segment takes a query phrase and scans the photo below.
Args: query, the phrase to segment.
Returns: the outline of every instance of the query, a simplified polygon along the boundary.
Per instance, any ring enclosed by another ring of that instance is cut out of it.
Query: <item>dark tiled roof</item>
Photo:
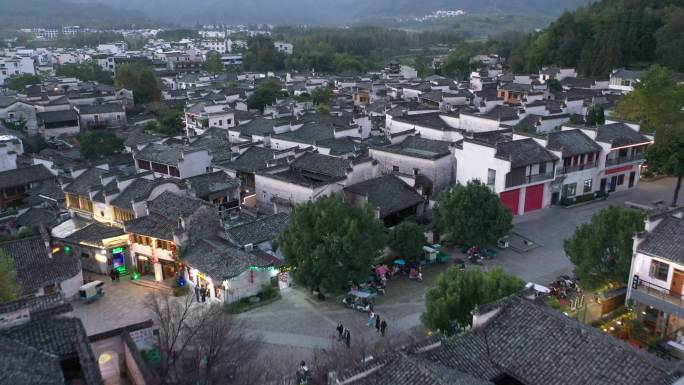
[[[243,135],[251,136],[254,135],[264,135],[268,134],[273,133],[274,125],[274,121],[272,120],[265,119],[261,117],[256,117],[248,123],[244,125],[238,127],[239,132]]]
[[[623,123],[613,123],[601,126],[597,128],[597,132],[596,141],[611,144],[613,148],[650,142],[650,139]]]
[[[229,175],[222,171],[204,174],[203,174],[188,178],[184,180],[189,189],[194,192],[197,197],[205,197],[211,194],[224,191],[237,189],[240,187],[240,183],[239,179],[231,178]]]
[[[406,183],[395,176],[391,175],[385,175],[343,188],[347,192],[362,196],[367,197],[369,206],[379,209],[381,218],[385,217],[392,214],[424,202],[424,198]]]
[[[647,234],[644,240],[637,246],[637,251],[653,256],[681,263],[684,263],[684,219],[678,218],[667,214],[661,221],[654,230]]]
[[[316,144],[320,147],[330,149],[330,154],[335,155],[356,154],[360,149],[360,145],[355,142],[352,138],[348,137],[341,138],[336,138],[325,140],[320,141]]]
[[[253,172],[267,168],[267,162],[271,162],[274,161],[274,157],[277,152],[276,150],[253,146],[248,149],[234,160],[230,162],[226,162],[222,164],[223,167],[234,170],[244,172]]]
[[[482,379],[490,380],[498,376],[506,374],[527,385],[567,385],[582,384],[649,385],[672,384],[680,371],[681,365],[663,360],[653,355],[630,346],[595,328],[583,324],[559,312],[516,295],[512,300],[504,302],[496,314],[483,325],[457,337],[443,341],[441,347],[426,353],[426,358],[450,368],[465,372]]]
[[[378,150],[390,152],[412,157],[432,159],[440,158],[451,155],[450,142],[427,139],[417,136],[409,136],[400,143],[393,145],[377,148]]]
[[[122,105],[118,103],[105,103],[107,104],[93,105],[81,105],[77,107],[79,114],[84,115],[92,114],[109,113],[123,113],[124,109]]]
[[[496,144],[496,157],[510,162],[512,167],[520,167],[538,163],[558,160],[557,156],[547,150],[533,139],[529,138],[519,140],[500,142]]]
[[[501,121],[505,121],[516,120],[518,117],[517,109],[513,107],[501,105],[496,105],[489,111],[480,116]]]
[[[151,215],[144,216],[125,223],[124,229],[126,233],[138,234],[170,241],[173,240],[173,236],[178,224],[176,222],[157,214],[149,214]]]
[[[597,152],[601,151],[601,146],[596,143],[582,131],[578,129],[555,132],[548,133],[548,141],[547,148],[556,151],[561,151],[563,157],[567,157],[584,154]]]
[[[53,178],[57,178],[43,165],[39,164],[23,168],[19,168],[11,170],[0,172],[0,189],[17,186],[25,185]]]
[[[18,216],[16,220],[17,225],[21,227],[25,226],[40,225],[40,224],[47,225],[52,224],[56,221],[57,217],[57,212],[47,209],[42,208],[32,207],[25,212]]]
[[[0,335],[0,372],[7,384],[20,385],[31,385],[35,384],[52,385],[61,385],[66,383],[61,369],[60,360],[58,356],[40,350]]]
[[[339,178],[346,177],[347,170],[351,168],[351,161],[349,160],[311,152],[303,155],[292,163],[292,169],[300,171],[299,170],[314,174],[327,176],[335,178]]]
[[[0,370],[9,362],[13,362],[17,364],[9,366],[7,371],[1,370],[4,381],[10,378],[14,378],[13,384],[60,384],[65,383],[60,362],[65,359],[77,357],[80,365],[83,383],[87,385],[98,385],[103,383],[97,362],[90,347],[84,327],[79,319],[66,317],[54,317],[34,320],[0,332],[0,338],[4,347],[0,352]],[[28,365],[31,369],[24,371]]]
[[[77,177],[68,185],[64,188],[64,192],[86,197],[89,196],[89,193],[92,187],[96,186],[101,189],[102,181],[102,176],[108,173],[108,171],[100,168],[93,167],[86,170]]]
[[[227,230],[227,234],[230,240],[235,244],[240,247],[250,244],[255,245],[264,242],[273,240],[277,238],[287,225],[290,217],[285,213],[278,213],[243,224],[234,227]]]
[[[78,115],[74,110],[70,109],[69,110],[38,112],[37,115],[38,119],[44,123],[54,123],[70,121],[78,121]]]
[[[162,144],[150,143],[135,154],[135,158],[169,165],[176,165],[183,157],[183,152],[191,152],[182,144]]]
[[[217,238],[213,239],[203,239],[190,246],[184,256],[184,262],[215,280],[220,281],[237,276],[247,270],[251,266],[269,266],[271,262],[262,259],[253,254],[245,252],[233,246],[228,242]]]
[[[451,131],[455,129],[446,124],[444,120],[440,118],[440,113],[426,113],[424,114],[420,114],[408,115],[397,117],[393,119],[399,122],[410,124],[417,126],[429,128],[444,131]]]
[[[158,214],[170,219],[175,220],[187,217],[193,214],[202,206],[210,206],[210,204],[204,201],[199,199],[177,194],[167,191],[165,191],[153,200],[148,203],[149,212]]]
[[[311,122],[313,123],[307,123],[297,130],[273,135],[273,138],[297,142],[307,144],[315,144],[319,141],[334,138],[334,130],[332,126]]]
[[[103,246],[103,240],[110,238],[121,236],[127,234],[120,228],[109,226],[98,222],[94,222],[80,229],[68,236],[65,240],[72,243],[79,244],[86,244],[90,245]]]
[[[50,257],[48,253],[47,247],[42,237],[33,237],[0,243],[0,250],[3,250],[13,261],[14,268],[17,273],[17,280],[21,288],[23,293],[29,294],[40,288],[53,284],[59,283],[75,276],[80,272],[81,268],[80,261],[75,257],[69,256],[57,255]]]

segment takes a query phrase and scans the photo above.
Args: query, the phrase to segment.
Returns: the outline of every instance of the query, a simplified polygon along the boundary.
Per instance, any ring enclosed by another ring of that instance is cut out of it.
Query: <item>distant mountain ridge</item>
[[[118,9],[99,3],[78,3],[62,0],[0,0],[0,29],[72,25],[108,26],[141,23],[145,23],[147,18],[144,14],[133,10]]]
[[[462,10],[473,13],[499,12],[526,15],[535,14],[554,17],[559,15],[565,10],[572,10],[591,1],[589,0],[407,0],[225,0],[139,0],[95,0],[112,8],[139,11],[151,18],[189,25],[197,22],[204,23],[237,23],[310,24],[314,25],[363,23],[372,24],[375,18],[422,16],[436,10]],[[93,0],[75,0],[91,4]]]

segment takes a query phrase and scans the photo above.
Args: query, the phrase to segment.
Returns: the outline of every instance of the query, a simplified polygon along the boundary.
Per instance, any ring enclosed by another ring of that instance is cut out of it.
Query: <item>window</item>
[[[392,169],[393,172],[399,172],[399,167],[397,166],[393,166]]]
[[[669,264],[659,261],[655,260],[651,260],[651,263],[649,271],[649,276],[656,279],[663,281],[667,281],[669,270]]]
[[[592,191],[593,180],[592,179],[588,179],[584,181],[584,186],[583,191],[584,193],[588,193]]]
[[[622,174],[618,176],[617,181],[617,185],[623,185],[624,183],[625,176],[626,175]]]
[[[545,174],[546,172],[546,163],[540,163],[539,166],[539,174]]]
[[[218,123],[219,126],[222,126],[222,120],[219,120]]]
[[[575,183],[571,183],[573,184],[568,184],[564,186],[564,196],[567,197],[572,197],[576,195],[576,188],[577,184]]]
[[[165,174],[168,174],[168,169],[167,165],[162,164],[153,162],[152,161],[151,165],[154,172]]]
[[[177,167],[171,166],[169,166],[169,174],[172,176],[176,177],[180,177],[179,171]]]
[[[138,168],[146,170],[151,170],[151,167],[150,162],[142,160],[138,160]]]
[[[119,121],[121,121],[121,116],[120,115],[116,115],[117,121],[121,122]]]
[[[489,186],[493,186],[495,185],[496,177],[496,170],[492,169],[488,169],[487,180],[487,185]]]
[[[592,162],[594,159],[594,153],[589,153],[587,156],[587,162]]]

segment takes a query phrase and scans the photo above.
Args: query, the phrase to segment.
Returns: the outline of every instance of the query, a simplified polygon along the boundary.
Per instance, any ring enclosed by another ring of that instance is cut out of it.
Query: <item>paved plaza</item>
[[[335,342],[335,327],[339,321],[351,330],[352,342],[372,343],[382,338],[374,329],[365,325],[367,318],[365,314],[345,308],[341,302],[341,297],[321,301],[315,300],[302,289],[296,287],[282,292],[282,299],[271,304],[239,315],[238,319],[242,321],[246,332],[259,336],[270,346],[269,353],[294,362],[308,358],[315,349],[328,347]],[[627,201],[648,205],[657,200],[670,202],[675,180],[668,178],[649,182],[642,182],[635,190],[614,194],[607,200],[569,209],[554,207],[514,219],[514,231],[536,243],[538,247],[525,253],[519,253],[509,249],[501,251],[495,259],[487,261],[482,268],[487,269],[498,266],[524,280],[544,284],[561,274],[570,274],[573,266],[564,254],[562,247],[563,240],[570,236],[577,226],[588,221],[594,213],[610,205],[623,205]],[[423,282],[410,281],[405,276],[389,281],[387,294],[378,298],[375,309],[388,323],[387,338],[424,337],[427,331],[420,326],[420,315],[424,309],[424,292],[434,284],[437,276],[447,265],[433,265],[425,269]],[[91,304],[74,303],[74,314],[82,319],[89,335],[149,319],[143,301],[150,293],[150,289],[135,285],[126,280],[112,284],[109,279],[101,279],[106,282],[106,296]],[[464,259],[463,255],[452,249],[446,249],[452,256]]]

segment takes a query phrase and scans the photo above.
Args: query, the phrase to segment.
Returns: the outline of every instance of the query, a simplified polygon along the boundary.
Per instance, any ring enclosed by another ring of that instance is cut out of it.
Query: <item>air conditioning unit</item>
[[[253,248],[253,244],[250,243],[250,244],[245,245],[244,247],[245,251],[250,252],[252,251],[254,247]]]

